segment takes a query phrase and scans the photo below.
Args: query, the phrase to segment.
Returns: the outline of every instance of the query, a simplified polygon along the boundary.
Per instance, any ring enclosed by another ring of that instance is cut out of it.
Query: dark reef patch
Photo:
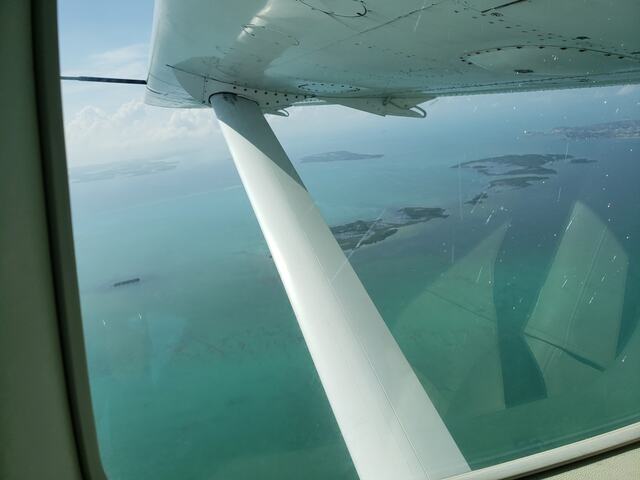
[[[414,223],[424,222],[436,218],[444,218],[448,217],[444,209],[435,207],[405,207],[397,210],[398,217],[403,216],[406,220],[403,225]]]
[[[543,181],[550,177],[530,176],[525,176],[523,177],[519,177],[505,178],[493,180],[489,183],[489,188],[504,187],[521,188],[525,188],[530,186],[534,183],[538,182]]]

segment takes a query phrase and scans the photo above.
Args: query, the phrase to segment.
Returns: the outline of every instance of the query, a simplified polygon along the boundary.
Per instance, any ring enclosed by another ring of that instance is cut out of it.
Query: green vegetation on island
[[[380,219],[374,220],[359,220],[341,225],[331,227],[331,230],[339,244],[343,250],[353,250],[358,248],[363,245],[369,245],[383,241],[398,232],[400,228],[419,223],[423,223],[436,218],[444,218],[448,217],[444,209],[440,208],[426,207],[405,207],[394,211],[390,218],[384,221]]]
[[[544,181],[557,174],[557,170],[550,167],[561,162],[575,164],[588,164],[596,161],[584,158],[577,158],[567,154],[523,154],[521,155],[505,155],[468,161],[454,165],[450,168],[460,168],[471,169],[479,174],[491,177],[499,177],[489,181],[487,188],[492,189],[508,188],[517,189],[525,188]],[[483,191],[464,203],[474,206],[481,203],[488,198],[488,193]]]

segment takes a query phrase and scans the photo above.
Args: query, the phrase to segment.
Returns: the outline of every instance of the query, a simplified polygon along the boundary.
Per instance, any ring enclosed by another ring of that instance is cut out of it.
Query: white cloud
[[[148,69],[149,53],[149,45],[144,43],[139,44],[134,44],[90,55],[83,64],[81,71],[76,68],[71,71],[64,74],[114,77],[119,78],[146,78]]]
[[[622,96],[629,95],[640,92],[640,85],[625,85],[623,86],[617,90],[616,95]]]
[[[72,116],[66,123],[65,128],[68,157],[71,165],[112,162],[122,160],[150,158],[205,148],[213,144],[224,145],[217,123],[210,109],[164,109],[146,105],[140,100],[132,100],[122,104],[115,110],[110,112],[92,105],[85,106]]]
[[[90,76],[119,78],[146,79],[148,70],[148,55],[149,45],[140,43],[92,54],[82,60],[81,65],[63,66],[62,74],[70,76]],[[81,108],[91,103],[111,106],[122,104],[125,97],[131,98],[135,96],[142,97],[144,93],[144,87],[135,85],[119,85],[111,83],[100,83],[69,81],[63,81],[63,90],[65,109],[75,113]]]
[[[86,164],[153,158],[206,148],[215,150],[211,156],[216,154],[228,155],[218,124],[211,109],[168,109],[144,105],[144,87],[106,83],[85,83],[68,81],[63,83],[66,146],[69,163],[74,166]],[[102,52],[91,54],[83,60],[81,65],[65,69],[63,73],[67,75],[81,75],[123,78],[147,78],[148,44],[133,44]]]

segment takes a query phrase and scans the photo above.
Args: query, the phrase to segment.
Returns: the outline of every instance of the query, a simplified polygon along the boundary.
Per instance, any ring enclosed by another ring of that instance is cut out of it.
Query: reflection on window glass
[[[640,420],[640,303],[640,164],[640,87],[628,86],[561,91],[445,98],[422,106],[430,113],[426,120],[378,117],[338,107],[294,108],[290,119],[269,119],[339,242],[471,467],[481,468],[593,436]],[[212,114],[209,110],[167,110],[144,106],[141,86],[63,85],[76,251],[93,402],[102,458],[110,479],[358,478],[270,256]],[[144,78],[150,10],[130,12],[119,37],[80,43],[96,14],[66,0],[61,11],[62,72]]]
[[[364,159],[344,152],[313,156],[300,164],[300,172],[333,227],[334,232],[398,342],[472,468],[480,468],[576,441],[640,420],[640,334],[638,330],[640,203],[638,152],[640,147],[639,90],[636,86],[443,100],[433,107],[430,122],[385,122],[386,134],[364,130],[351,150],[381,155]]]

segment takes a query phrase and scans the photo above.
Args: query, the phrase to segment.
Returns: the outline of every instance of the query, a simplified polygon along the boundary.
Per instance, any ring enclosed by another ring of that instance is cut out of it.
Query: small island
[[[345,151],[333,151],[323,153],[315,154],[303,157],[300,159],[300,163],[322,163],[346,161],[363,160],[379,158],[383,157],[383,154],[364,154]]]
[[[454,165],[450,168],[472,168],[479,173],[489,176],[539,175],[553,175],[557,173],[555,169],[549,168],[550,164],[563,160],[570,160],[575,158],[571,155],[559,154],[523,154],[521,155],[506,155],[473,160]]]
[[[395,234],[399,230],[396,226],[381,222],[358,220],[349,223],[332,227],[330,228],[340,246],[343,250],[352,250],[362,245],[370,245],[381,241]]]
[[[489,181],[487,189],[499,189],[503,188],[522,189],[544,181],[557,174],[557,170],[550,167],[561,162],[576,164],[588,164],[596,161],[584,158],[577,158],[567,154],[521,154],[519,155],[505,155],[468,161],[454,165],[450,168],[466,168],[488,177],[498,177]],[[488,198],[488,193],[483,191],[464,203],[476,207]]]
[[[353,250],[358,248],[363,245],[371,245],[382,241],[397,233],[400,229],[407,226],[425,222],[437,218],[447,218],[448,216],[443,208],[421,207],[405,207],[394,211],[390,218],[384,220],[359,220],[341,225],[331,227],[331,230],[340,246],[343,250]]]
[[[488,194],[485,192],[481,192],[473,197],[473,198],[463,203],[468,204],[474,206],[480,204],[486,199],[488,198]]]

